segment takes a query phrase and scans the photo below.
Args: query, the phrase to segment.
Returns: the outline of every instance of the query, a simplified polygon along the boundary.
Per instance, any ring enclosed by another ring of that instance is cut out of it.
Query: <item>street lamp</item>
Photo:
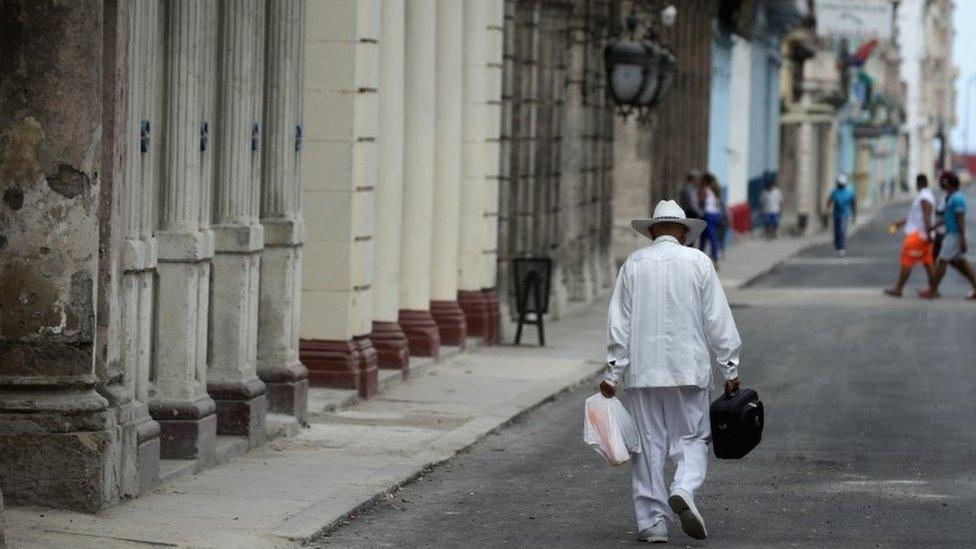
[[[637,109],[640,121],[646,121],[651,110],[660,102],[671,87],[677,65],[676,58],[670,50],[659,43],[653,28],[649,28],[642,39],[635,40],[638,19],[636,11],[637,0],[631,6],[631,12],[625,21],[630,35],[630,40],[622,39],[619,34],[612,37],[604,51],[605,69],[607,74],[608,88],[617,108],[618,113],[625,118]],[[677,9],[671,4],[661,12],[661,19],[668,26],[674,23]]]

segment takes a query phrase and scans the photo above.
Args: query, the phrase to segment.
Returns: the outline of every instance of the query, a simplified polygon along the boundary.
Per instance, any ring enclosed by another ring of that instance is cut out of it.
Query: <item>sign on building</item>
[[[873,38],[884,40],[892,38],[893,14],[893,9],[891,0],[816,0],[815,9],[817,31],[818,35],[831,38],[845,38],[862,40]]]

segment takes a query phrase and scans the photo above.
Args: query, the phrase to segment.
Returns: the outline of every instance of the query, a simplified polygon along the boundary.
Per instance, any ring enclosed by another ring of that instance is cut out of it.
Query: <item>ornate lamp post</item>
[[[626,25],[631,39],[622,39],[618,32],[610,40],[604,51],[605,67],[610,93],[617,107],[618,113],[625,118],[636,110],[640,120],[646,121],[651,110],[657,106],[670,89],[672,84],[678,61],[670,50],[659,43],[653,28],[649,28],[642,39],[635,40],[638,17],[636,12],[637,4],[636,0],[631,6],[631,12],[626,19]],[[673,25],[676,15],[676,8],[672,5],[664,9],[661,14],[662,23],[668,26]]]

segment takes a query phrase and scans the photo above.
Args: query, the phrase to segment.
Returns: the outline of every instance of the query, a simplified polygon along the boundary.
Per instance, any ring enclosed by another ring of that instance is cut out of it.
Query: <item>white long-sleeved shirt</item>
[[[651,245],[631,254],[620,269],[608,311],[608,371],[603,378],[616,387],[622,378],[628,388],[684,386],[708,387],[711,381],[710,352],[715,355],[726,379],[737,378],[741,341],[728,302],[711,260],[699,250],[681,245],[674,237],[660,235]]]

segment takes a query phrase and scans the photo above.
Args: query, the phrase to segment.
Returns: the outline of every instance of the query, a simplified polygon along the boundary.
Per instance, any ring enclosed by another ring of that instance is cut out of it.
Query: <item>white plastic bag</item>
[[[622,404],[616,397],[608,398],[598,393],[585,400],[584,417],[584,442],[589,445],[606,459],[610,465],[617,466],[629,461],[631,453],[640,453],[641,449],[639,433],[633,419]]]

